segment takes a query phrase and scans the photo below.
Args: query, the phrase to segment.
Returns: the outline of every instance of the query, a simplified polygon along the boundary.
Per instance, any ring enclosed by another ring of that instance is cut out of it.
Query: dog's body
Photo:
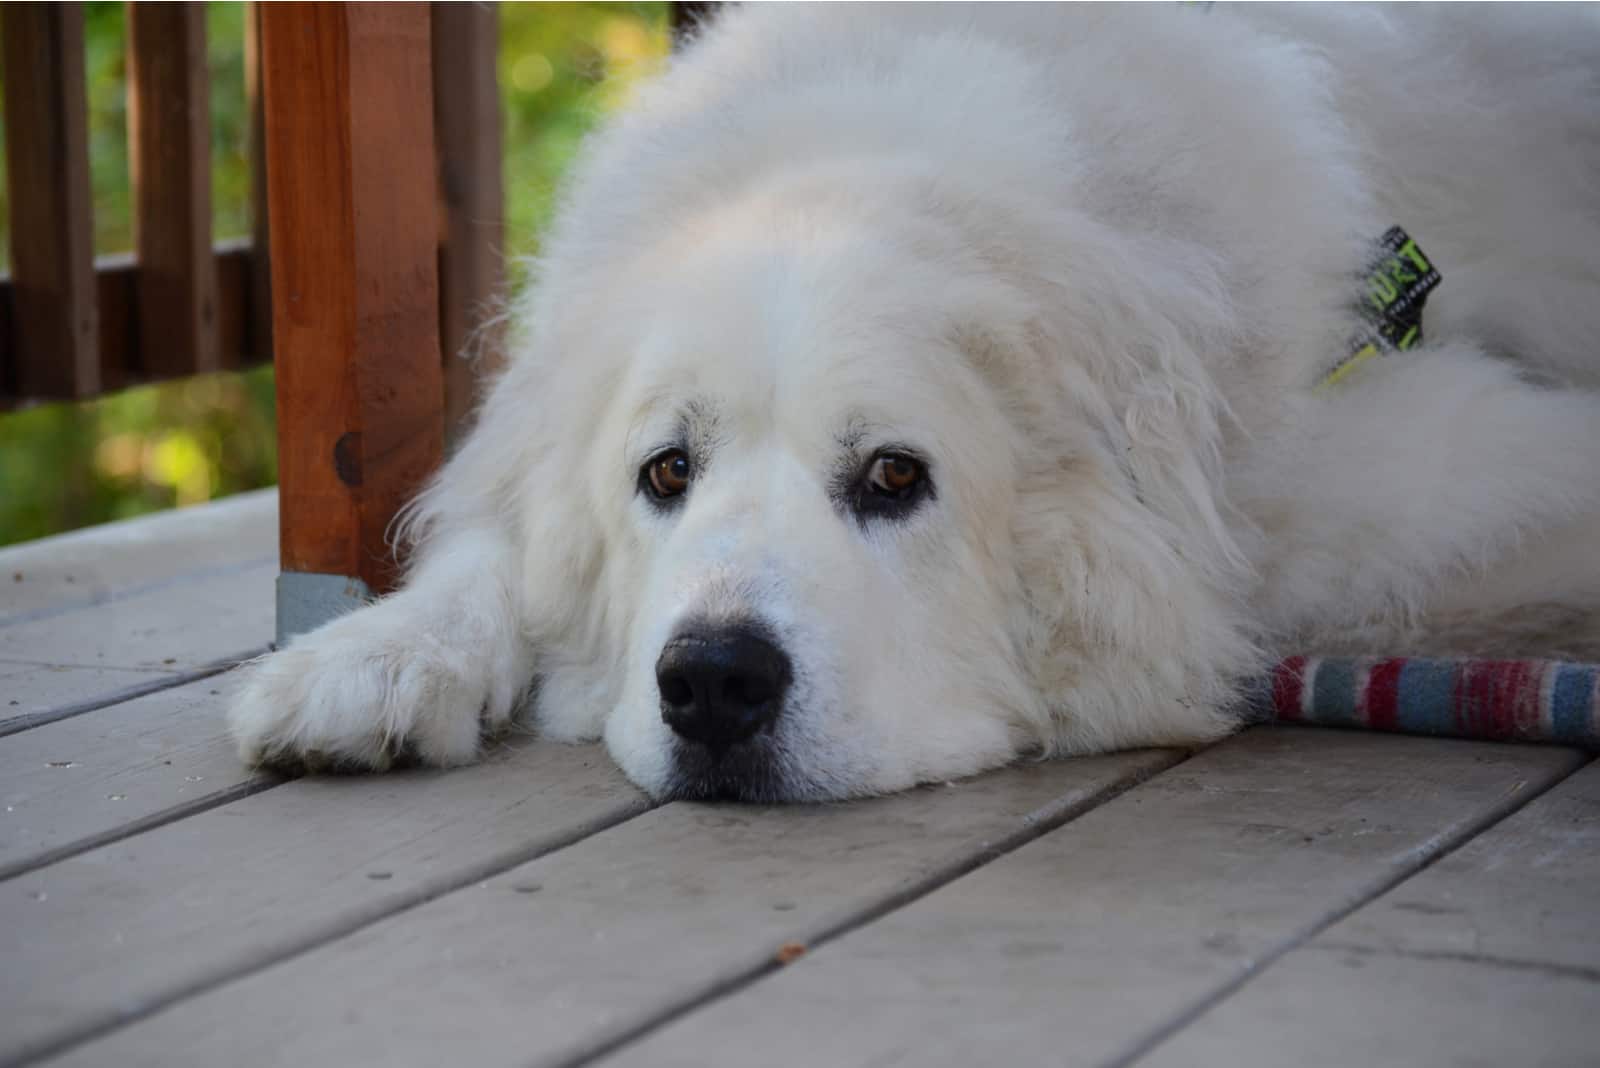
[[[512,358],[467,441],[415,508],[416,561],[402,591],[300,639],[259,666],[233,717],[246,759],[383,767],[403,749],[430,763],[463,763],[525,703],[539,729],[563,739],[603,736],[627,773],[656,796],[833,797],[879,792],[994,767],[1023,753],[1204,742],[1227,731],[1236,687],[1284,652],[1600,654],[1600,212],[1600,31],[1587,11],[991,7],[764,7],[733,11],[588,150],[518,322]],[[1425,307],[1425,343],[1317,387],[1350,348],[1360,277],[1378,238],[1400,224],[1444,275]]]

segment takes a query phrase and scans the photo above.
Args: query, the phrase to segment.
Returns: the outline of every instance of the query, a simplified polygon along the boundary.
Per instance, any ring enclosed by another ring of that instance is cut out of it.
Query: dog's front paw
[[[427,629],[385,617],[389,605],[379,604],[343,617],[246,668],[249,678],[230,711],[230,725],[245,763],[294,770],[386,770],[399,758],[442,767],[469,763],[479,756],[484,734],[509,722],[512,699],[505,693],[490,693],[493,667],[482,662],[483,651],[445,643]]]

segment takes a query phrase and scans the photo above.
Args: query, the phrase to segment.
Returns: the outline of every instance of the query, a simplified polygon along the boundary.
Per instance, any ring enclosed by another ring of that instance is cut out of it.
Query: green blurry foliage
[[[0,416],[0,545],[274,484],[276,468],[271,367],[241,373],[212,375],[129,390],[81,404],[50,404]],[[639,79],[658,67],[669,47],[667,4],[502,3],[499,72],[503,110],[507,256],[517,280],[516,258],[537,252],[538,236],[554,204],[559,182],[583,137],[605,113],[624,102]],[[132,246],[126,129],[124,6],[119,3],[88,3],[85,12],[85,52],[96,253],[122,252]],[[249,130],[244,98],[243,3],[207,4],[208,61],[210,80],[214,234],[218,240],[249,233],[249,171],[245,154]],[[0,191],[0,269],[9,261],[6,202]]]
[[[669,41],[667,4],[552,3],[548,4],[502,4],[499,76],[504,114],[504,139],[507,248],[515,274],[515,257],[537,252],[538,235],[554,207],[558,184],[582,139],[606,113],[625,103],[640,79],[654,72],[667,56]]]

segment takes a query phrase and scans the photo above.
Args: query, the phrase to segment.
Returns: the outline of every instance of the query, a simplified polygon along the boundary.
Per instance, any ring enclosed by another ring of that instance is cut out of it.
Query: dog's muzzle
[[[702,625],[686,625],[667,641],[655,665],[663,720],[681,738],[718,755],[769,729],[779,716],[793,674],[788,656],[759,629],[746,625]]]

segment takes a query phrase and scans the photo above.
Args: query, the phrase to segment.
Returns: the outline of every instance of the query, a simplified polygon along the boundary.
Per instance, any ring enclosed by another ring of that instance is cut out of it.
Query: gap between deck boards
[[[237,758],[220,716],[239,678],[225,672],[54,720],[0,742],[0,797],[4,802],[4,835],[0,835],[0,882],[250,795],[285,781],[287,777],[246,768]]]
[[[276,575],[277,508],[275,491],[267,490],[208,504],[90,528],[0,549],[0,700],[0,738],[210,676],[265,650],[272,637],[272,584]]]
[[[825,928],[804,944],[807,954],[852,933],[1060,827],[1183,763],[1192,753],[1168,750],[1171,761],[1143,768],[1061,808],[1059,812],[1004,837],[993,846],[955,863]],[[641,1039],[667,1023],[738,992],[785,968],[786,963],[773,958],[760,964],[734,973],[704,989],[687,995],[681,1002],[665,1007],[635,1025],[557,1063],[560,1068],[572,1068],[593,1063]]]
[[[1274,963],[1268,981],[1252,982],[1140,1059],[1141,1068],[1187,1068],[1192,1065],[1281,1063],[1331,1068],[1352,1064],[1593,1064],[1595,1014],[1600,1011],[1600,937],[1594,888],[1600,871],[1600,763],[1592,760],[1498,823]]]
[[[641,814],[644,809],[603,817],[573,828],[534,847],[499,856],[455,871],[451,877],[424,884],[414,892],[391,901],[382,911],[351,921],[314,926],[274,950],[238,967],[220,968],[181,987],[139,1000],[136,1008],[129,1008],[117,1017],[85,1027],[82,1031],[39,1044],[15,1057],[0,1055],[0,1068],[16,1068],[56,1058],[86,1044],[133,1025],[177,1003],[220,988],[361,930],[532,860],[550,855]],[[273,783],[251,794],[289,784]]]
[[[339,941],[501,873],[553,855],[645,814],[656,807],[642,803],[611,818],[594,819],[553,841],[547,840],[535,849],[500,855],[452,874],[450,878],[388,903],[357,920],[310,927],[273,950],[227,967],[222,967],[155,996],[140,994],[136,1008],[30,1047],[14,1061],[0,1060],[0,1064],[27,1063],[59,1056],[137,1025],[141,1021],[192,998],[222,990],[267,969]],[[1068,790],[1027,814],[1015,828],[948,863],[865,909],[857,910],[829,928],[828,938],[838,936],[1058,827],[1109,798],[1180,762],[1186,754],[1167,752],[1108,759],[1129,764],[1129,770],[1111,782],[1088,791]]]
[[[1130,808],[1126,797],[902,910],[839,946],[762,975],[759,981],[720,993],[626,1041],[568,1057],[527,1059],[550,1068],[734,1063],[738,1053],[761,1049],[771,1064],[973,1063],[971,1043],[980,1041],[994,1064],[1041,1057],[1100,1066],[1130,1064],[1175,1028],[1257,976],[1285,953],[1535,801],[1586,765],[1573,751],[1500,746],[1456,749],[1440,773],[1454,778],[1487,758],[1510,771],[1474,771],[1461,783],[1505,784],[1482,803],[1451,819],[1449,805],[1472,800],[1459,786],[1393,832],[1405,836],[1363,858],[1306,845],[1316,862],[1273,863],[1261,895],[1214,872],[1185,870],[1193,855],[1169,856],[1160,840],[1197,831],[1161,821],[1200,801],[1217,760],[1195,767],[1183,801],[1147,793],[1184,774],[1181,768],[1156,777],[1128,798],[1143,798],[1146,808]],[[1191,922],[1226,933],[1236,925],[1241,944],[1204,962],[1197,944],[1172,958],[1162,983],[1134,998],[1127,984],[1176,947],[1172,908],[1196,892],[1217,894]],[[1063,914],[1015,915],[1017,886],[1035,887],[1044,872],[1073,870],[1072,850],[1086,848],[1088,909],[1074,908],[1072,881],[1059,887]],[[1272,851],[1286,858],[1301,846],[1229,838],[1259,825],[1227,823],[1196,841],[1194,849],[1226,848],[1229,862],[1251,870]],[[1358,787],[1334,826],[1391,799],[1404,813],[1407,790],[1389,767]],[[1139,892],[1107,931],[1093,918],[1108,906],[1103,895],[1139,871],[1151,893]],[[1062,939],[1057,955],[1032,963],[1005,960],[1000,942],[1033,937]],[[1400,739],[1313,731],[1358,756],[1373,745],[1398,746]],[[1057,997],[1071,999],[1073,990],[1096,994],[1057,1019],[1026,1015]],[[936,1008],[965,988],[972,1027],[958,1029]],[[1293,827],[1326,798],[1313,785],[1308,798],[1276,818]],[[1313,899],[1302,904],[1284,894],[1286,878],[1315,878]],[[1085,1013],[1099,1013],[1125,989],[1131,999],[1084,1033]],[[1160,861],[1172,886],[1201,875],[1200,889],[1169,894],[1152,864]],[[1331,863],[1352,869],[1353,878],[1322,883]],[[934,1027],[926,1033],[906,1031],[908,1012]],[[1155,928],[1126,945],[1117,939],[1155,920]],[[1348,756],[1321,776],[1359,771]],[[1155,844],[1128,836],[1147,822]],[[1216,804],[1233,805],[1236,786],[1221,790]],[[1278,803],[1258,800],[1246,807],[1270,813]],[[1299,757],[1303,769],[1319,755],[1306,746]],[[1242,735],[1206,752],[1217,753],[1241,742]],[[1264,903],[1269,913],[1257,922],[1250,913]],[[1304,728],[1268,728],[1286,738]],[[971,942],[994,959],[973,959]],[[1094,850],[1109,843],[1111,856],[1095,857]],[[716,1034],[715,1055],[701,1039]],[[1286,784],[1286,768],[1267,777]],[[1069,981],[1052,984],[1058,966]],[[1408,761],[1426,752],[1412,744]],[[1190,819],[1208,819],[1202,807]]]
[[[19,877],[56,863],[132,837],[273,788],[288,780],[261,779],[238,784],[193,800],[173,806],[102,832],[92,834],[9,865],[0,865],[0,882]]]
[[[166,674],[146,682],[124,687],[96,697],[36,712],[24,713],[0,722],[0,739],[4,737],[119,704],[222,674],[269,652],[271,646],[263,646],[227,656],[186,672]]]
[[[181,1001],[209,993],[528,862],[553,854],[644,814],[644,807],[612,819],[599,819],[529,851],[497,857],[454,873],[453,877],[388,903],[383,910],[355,922],[310,929],[275,953],[262,956],[246,966],[220,970],[156,1000],[144,1002],[136,1016],[112,1020],[21,1056],[20,1063],[60,1054],[120,1031]],[[1360,890],[1319,921],[1295,931],[1240,975],[1215,987],[1104,1065],[1130,1065],[1258,976],[1280,958],[1532,802],[1584,766],[1580,765],[1524,794],[1510,794],[1441,840],[1424,843],[1403,863]],[[949,863],[912,884],[852,912],[808,940],[811,949],[836,941],[976,870],[1177,766],[1184,755],[1173,753],[1169,761],[1112,784],[1002,838],[997,843]],[[771,960],[719,977],[714,983],[555,1063],[574,1066],[592,1063],[641,1042],[666,1025],[754,987],[781,968]],[[228,791],[163,811],[103,834],[99,839],[64,847],[71,856],[138,835],[281,784],[268,782],[230,796]]]
[[[823,935],[824,940],[836,937],[863,924],[1069,820],[1077,814],[1129,788],[1182,759],[1182,755],[1174,753],[1138,773],[1112,785],[1103,792],[1078,799],[1040,819],[1006,837],[998,844],[959,859],[955,864],[835,925]],[[291,780],[240,782],[212,794],[160,810],[38,853],[0,871],[0,879],[14,878],[76,856],[140,835],[281,785]],[[636,811],[615,820],[603,820],[586,825],[551,846],[516,853],[464,871],[448,882],[391,903],[391,907],[354,925],[338,925],[312,930],[285,950],[260,959],[237,973],[241,976],[295,956],[299,952],[358,931],[362,927],[417,906],[494,873],[514,867],[630,818]],[[220,973],[145,1005],[149,1012],[231,979]],[[122,1019],[74,1038],[64,1049],[131,1022]],[[48,1055],[48,1050],[33,1051],[27,1056]],[[737,985],[743,978],[735,975],[728,982]],[[195,715],[196,726],[205,717]]]
[[[1593,762],[1592,758],[1532,790],[1508,796],[1438,843],[1425,843],[1406,864],[1374,882],[1321,920],[1293,933],[1229,982],[1224,983],[1178,1012],[1167,1022],[1131,1044],[1124,1052],[1101,1063],[1103,1068],[1130,1068],[1191,1024],[1268,971],[1277,962],[1370,903],[1419,874],[1554,789]]]

